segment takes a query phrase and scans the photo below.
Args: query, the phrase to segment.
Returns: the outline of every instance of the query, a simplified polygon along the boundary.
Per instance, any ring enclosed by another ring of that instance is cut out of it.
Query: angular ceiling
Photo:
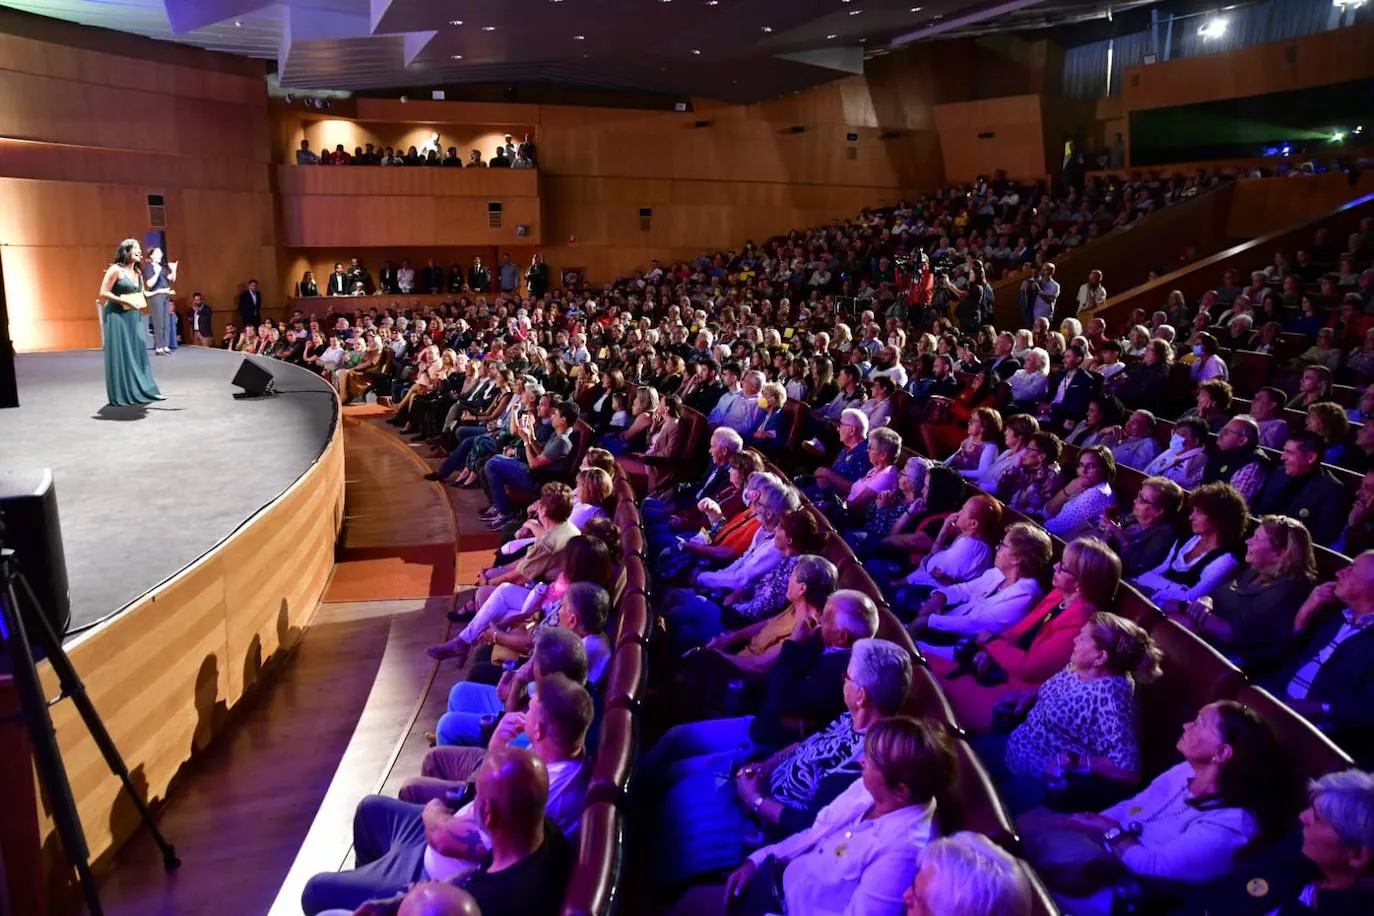
[[[274,61],[283,88],[369,91],[471,83],[552,84],[750,102],[771,98],[863,70],[863,59],[896,44],[947,34],[998,31],[1035,8],[1092,15],[1107,9],[1101,0],[716,0],[287,0],[273,5],[260,0],[3,0],[3,5],[43,15]]]

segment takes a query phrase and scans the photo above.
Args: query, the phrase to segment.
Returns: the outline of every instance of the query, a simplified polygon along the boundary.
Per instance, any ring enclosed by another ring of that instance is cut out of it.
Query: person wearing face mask
[[[1206,332],[1196,334],[1192,351],[1196,361],[1189,370],[1194,385],[1213,378],[1228,379],[1228,369],[1226,364],[1217,353],[1219,345],[1215,337]]]
[[[1206,468],[1207,456],[1205,448],[1209,432],[1206,421],[1195,417],[1180,421],[1176,424],[1167,449],[1161,453],[1144,468],[1144,473],[1149,476],[1162,476],[1174,481],[1185,489],[1192,489],[1201,482]]]
[[[761,385],[756,403],[760,412],[754,428],[746,437],[748,443],[768,455],[775,455],[781,452],[788,442],[790,431],[789,415],[782,409],[788,398],[785,387],[775,381]]]

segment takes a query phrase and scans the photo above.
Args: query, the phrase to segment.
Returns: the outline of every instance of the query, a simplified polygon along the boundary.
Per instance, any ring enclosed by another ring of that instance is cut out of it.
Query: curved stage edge
[[[283,492],[200,558],[113,616],[67,643],[65,648],[143,796],[153,804],[164,798],[180,770],[213,739],[270,661],[298,643],[319,605],[334,569],[335,547],[343,522],[345,486],[343,428],[337,407],[332,432],[317,460]],[[53,721],[93,863],[103,864],[139,826],[139,820],[70,700],[51,706]],[[38,791],[21,725],[0,726],[0,779],[13,787],[26,768],[35,792],[8,794],[4,821],[37,823],[47,888],[54,892],[73,879]],[[6,855],[11,894],[24,892],[13,880],[32,881],[38,864],[11,847]],[[57,697],[60,685],[45,661],[38,668],[48,697]],[[0,717],[13,705],[13,691],[0,681]]]

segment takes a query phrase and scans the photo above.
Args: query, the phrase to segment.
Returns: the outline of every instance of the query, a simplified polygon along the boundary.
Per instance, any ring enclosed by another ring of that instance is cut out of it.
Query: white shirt
[[[741,557],[723,569],[716,571],[705,571],[698,575],[697,582],[701,587],[730,590],[736,590],[754,582],[765,573],[773,569],[782,559],[781,553],[774,545],[775,532],[760,527],[756,532],[749,546]]]
[[[415,272],[413,268],[407,267],[401,267],[397,273],[397,284],[402,293],[409,294],[414,290]]]
[[[1044,397],[1048,389],[1048,377],[1040,372],[1033,372],[1020,368],[1007,379],[1007,383],[1011,390],[1013,399],[1017,401],[1039,401]]]
[[[938,569],[948,578],[956,582],[966,582],[978,576],[991,565],[994,554],[994,547],[971,535],[961,533],[950,546],[941,551],[933,552],[926,557],[917,568],[903,580],[909,585],[939,587],[942,583],[931,574],[930,570]]]
[[[819,812],[813,827],[752,853],[748,859],[757,866],[771,856],[785,864],[782,882],[786,912],[800,916],[895,916],[903,912],[902,896],[915,877],[919,852],[936,836],[935,803],[902,808],[875,819],[864,819],[873,802],[860,777],[844,792]]]
[[[897,388],[905,388],[909,380],[908,373],[899,362],[890,368],[875,370],[869,373],[870,380],[880,377],[886,377],[891,378]]]
[[[579,827],[591,768],[585,755],[581,759],[564,761],[547,765],[549,786],[546,815],[567,838],[575,837]],[[424,855],[424,873],[430,880],[445,881],[474,872],[481,863],[441,855],[427,844]],[[453,815],[476,820],[474,809],[475,802],[470,802]],[[480,830],[481,838],[487,849],[491,848],[490,838],[485,830]]]
[[[990,471],[999,457],[996,442],[986,442],[979,445],[978,465],[972,469],[959,470],[961,477],[977,481],[983,479]],[[946,459],[945,464],[950,466],[963,448],[961,444],[960,450]],[[995,481],[992,487],[995,491]]]
[[[1010,449],[1003,449],[996,457],[986,471],[973,478],[974,484],[987,493],[995,493],[1002,476],[1009,470],[1018,464],[1020,452],[1014,452]]]
[[[928,622],[933,629],[970,635],[985,631],[999,633],[1020,621],[1042,596],[1040,585],[1033,577],[1024,577],[996,592],[1006,578],[1000,569],[993,567],[969,582],[940,587],[936,591],[947,599],[947,606],[943,612],[931,615]]]
[[[1087,488],[1068,499],[1055,516],[1046,520],[1044,527],[1051,533],[1065,540],[1071,540],[1089,527],[1094,526],[1100,521],[1105,511],[1116,502],[1110,483],[1105,482]]]
[[[1203,569],[1196,585],[1190,587],[1173,581],[1164,574],[1169,571],[1181,572],[1192,569],[1207,554],[1203,553],[1195,560],[1189,563],[1184,556],[1198,544],[1199,536],[1195,535],[1184,542],[1175,542],[1167,557],[1159,566],[1140,575],[1134,584],[1146,591],[1156,605],[1168,600],[1178,600],[1189,602],[1211,594],[1214,590],[1231,577],[1239,563],[1233,554],[1226,553],[1214,559]]]
[[[1117,463],[1143,471],[1160,454],[1160,445],[1152,436],[1125,439],[1111,446],[1111,450]]]
[[[1201,482],[1205,469],[1207,457],[1204,447],[1200,446],[1195,448],[1177,452],[1170,449],[1161,453],[1144,468],[1143,473],[1147,476],[1162,476],[1174,481],[1186,490],[1191,490]]]
[[[1107,294],[1104,286],[1100,284],[1092,290],[1086,282],[1081,285],[1077,294],[1077,311],[1082,312],[1099,306],[1105,302]]]

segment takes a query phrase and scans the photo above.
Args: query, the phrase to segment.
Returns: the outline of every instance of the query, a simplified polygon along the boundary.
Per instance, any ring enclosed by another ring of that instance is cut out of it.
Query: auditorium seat
[[[839,571],[836,588],[857,590],[867,595],[878,604],[885,604],[885,599],[877,585],[861,565],[852,562]]]
[[[619,887],[622,849],[623,816],[616,806],[606,802],[588,804],[582,816],[579,832],[579,843],[562,909],[562,916],[605,916],[612,912]]]
[[[824,540],[821,555],[834,564],[838,575],[842,570],[855,563],[855,558],[848,544],[834,530],[824,531]]]
[[[637,500],[635,492],[627,479],[622,477],[614,482],[614,494],[616,498],[620,503],[622,507],[628,504],[632,510]],[[616,464],[617,471],[622,467]]]
[[[1207,643],[1171,619],[1160,619],[1150,630],[1150,635],[1163,653],[1162,677],[1150,684],[1141,685],[1137,691],[1141,729],[1141,750],[1147,777],[1152,777],[1177,761],[1178,755],[1175,747],[1184,723],[1192,720],[1202,706],[1219,699],[1234,698],[1245,685],[1245,677],[1238,669]]]
[[[649,597],[647,572],[643,562],[639,557],[630,556],[625,559],[626,577],[625,597],[638,594]]]
[[[637,709],[643,701],[647,664],[646,649],[641,645],[630,641],[616,647],[607,677],[606,690],[606,709],[620,708]]]
[[[944,692],[937,681],[924,664],[914,664],[912,685],[902,709],[903,713],[919,718],[937,721],[943,724],[954,734],[963,737],[963,730]]]
[[[632,595],[626,595],[619,604],[619,618],[615,638],[615,647],[628,643],[647,644],[651,626],[651,617],[646,598],[641,594],[637,593]]]
[[[942,833],[946,835],[961,830],[968,830],[983,834],[1013,854],[1018,851],[1019,843],[1010,818],[981,762],[966,741],[957,738],[955,745],[957,764],[957,780],[951,791],[939,799],[937,805],[937,818]]]
[[[805,403],[794,399],[789,399],[782,408],[787,417],[788,429],[788,438],[781,448],[780,453],[784,460],[791,463],[795,456],[802,454],[800,446],[804,436],[809,412]]]
[[[1061,916],[1061,912],[1055,903],[1052,896],[1035,871],[1024,862],[1020,862],[1021,866],[1030,883],[1032,894],[1031,916]]]
[[[627,708],[612,708],[605,712],[599,725],[599,741],[592,764],[592,771],[587,793],[587,803],[608,802],[621,806],[628,798],[628,791],[637,752],[636,714]]]
[[[1148,631],[1165,618],[1162,612],[1148,599],[1127,582],[1123,581],[1119,587],[1115,606],[1113,610],[1117,615],[1132,621]]]
[[[1228,373],[1228,380],[1235,391],[1252,394],[1260,388],[1268,384],[1274,368],[1274,357],[1270,354],[1244,350],[1232,351],[1227,359]]]
[[[1290,775],[1305,785],[1307,780],[1355,766],[1354,761],[1328,737],[1263,688],[1248,684],[1236,696],[1237,700],[1255,711],[1274,731],[1280,748],[1286,759]]]
[[[615,511],[614,521],[624,534],[632,529],[638,530],[641,526],[641,518],[632,495],[630,497],[621,499]]]
[[[626,557],[635,557],[644,560],[645,542],[642,530],[638,527],[622,528],[622,538],[623,550]]]

